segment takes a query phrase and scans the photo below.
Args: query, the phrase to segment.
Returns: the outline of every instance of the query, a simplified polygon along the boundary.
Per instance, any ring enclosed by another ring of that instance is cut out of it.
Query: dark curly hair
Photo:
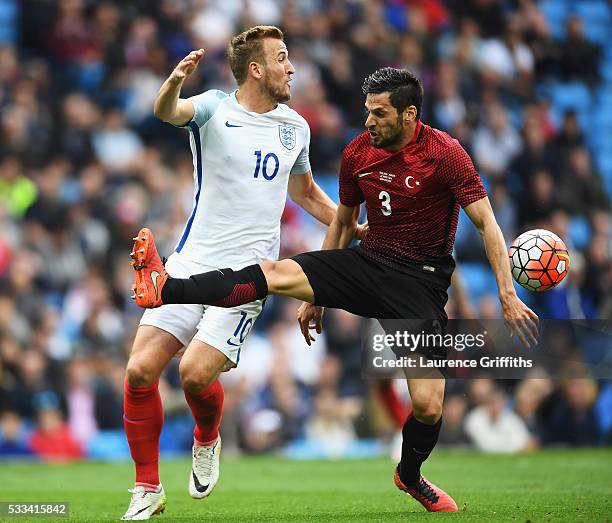
[[[389,92],[391,104],[397,109],[398,113],[402,113],[405,109],[411,105],[415,105],[417,112],[417,118],[420,118],[423,100],[423,88],[421,82],[414,74],[407,70],[387,67],[377,70],[365,78],[362,88],[364,94],[375,94]]]

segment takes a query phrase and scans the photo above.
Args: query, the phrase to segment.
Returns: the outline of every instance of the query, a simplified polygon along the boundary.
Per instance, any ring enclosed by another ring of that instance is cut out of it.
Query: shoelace
[[[417,488],[417,492],[422,496],[431,502],[436,503],[439,499],[432,487],[425,481],[423,477],[421,477],[418,484]]]
[[[195,451],[194,451],[196,459],[195,462],[196,471],[198,476],[202,474],[209,478],[212,474],[213,463],[214,453],[214,446],[212,447],[196,447]],[[201,459],[203,454],[205,459]]]

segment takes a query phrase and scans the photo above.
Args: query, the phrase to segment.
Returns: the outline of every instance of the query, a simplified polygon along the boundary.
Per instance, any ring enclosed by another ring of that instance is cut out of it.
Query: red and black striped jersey
[[[370,232],[361,243],[362,249],[375,257],[397,263],[434,261],[449,256],[452,252],[458,220],[459,206],[463,207],[488,196],[469,156],[458,141],[444,132],[418,122],[413,140],[402,149],[393,153],[373,147],[370,143],[369,133],[365,132],[348,144],[343,153],[339,179],[339,195],[342,204],[352,207],[365,201]]]

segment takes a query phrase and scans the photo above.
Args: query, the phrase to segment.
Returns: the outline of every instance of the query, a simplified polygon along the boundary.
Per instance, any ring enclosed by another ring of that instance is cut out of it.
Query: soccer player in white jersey
[[[239,88],[230,95],[218,90],[210,90],[188,99],[179,98],[183,81],[193,73],[205,50],[193,51],[179,63],[162,86],[155,104],[155,115],[166,122],[188,129],[194,165],[195,191],[193,208],[174,252],[167,261],[166,269],[170,275],[181,278],[213,269],[236,269],[268,259],[277,259],[279,252],[280,219],[287,195],[323,224],[330,225],[337,207],[313,180],[308,157],[310,132],[306,120],[281,102],[289,101],[291,76],[294,72],[281,31],[274,26],[257,26],[233,38],[228,48],[228,61]],[[124,410],[125,431],[136,468],[136,482],[129,507],[122,520],[141,520],[164,511],[166,499],[158,474],[159,439],[164,417],[157,385],[160,375],[170,360],[182,347],[186,347],[179,366],[182,387],[196,423],[194,433],[193,464],[189,479],[189,493],[195,499],[210,495],[218,479],[221,444],[218,433],[223,400],[223,389],[218,379],[220,373],[239,364],[241,348],[264,305],[259,301],[232,308],[196,305],[171,305],[144,312],[134,342],[126,371]]]

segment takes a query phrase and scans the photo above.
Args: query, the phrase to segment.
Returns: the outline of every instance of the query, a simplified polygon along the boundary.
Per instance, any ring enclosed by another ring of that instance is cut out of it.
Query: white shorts
[[[157,327],[173,335],[186,347],[193,338],[199,340],[212,346],[221,352],[236,365],[239,361],[241,348],[263,308],[263,300],[258,300],[253,302],[231,308],[226,308],[197,304],[174,304],[164,305],[155,309],[149,309],[145,311],[140,321],[140,325],[149,325]],[[210,271],[216,268],[182,260],[179,253],[173,253],[167,261],[165,267],[170,276],[178,278],[187,278],[194,274]]]

